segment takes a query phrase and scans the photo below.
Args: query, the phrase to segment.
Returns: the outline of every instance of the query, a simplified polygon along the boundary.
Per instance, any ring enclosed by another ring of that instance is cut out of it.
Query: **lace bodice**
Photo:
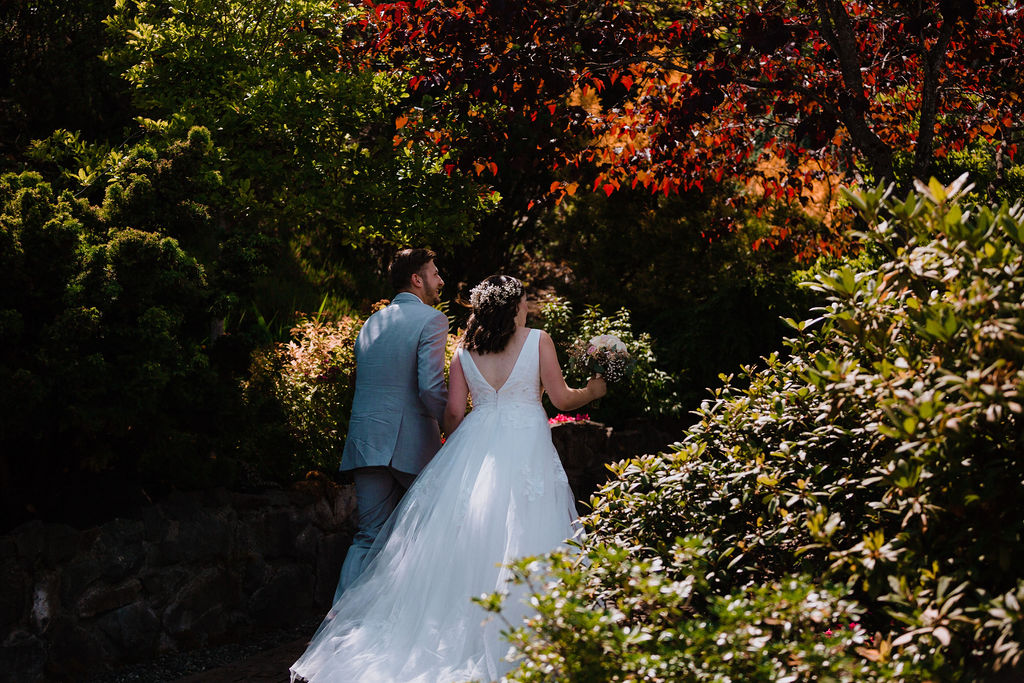
[[[472,398],[474,410],[507,406],[511,404],[530,404],[540,407],[541,391],[539,367],[539,330],[531,329],[510,374],[504,384],[497,391],[489,384],[480,372],[470,354],[460,347],[458,351],[460,359]]]

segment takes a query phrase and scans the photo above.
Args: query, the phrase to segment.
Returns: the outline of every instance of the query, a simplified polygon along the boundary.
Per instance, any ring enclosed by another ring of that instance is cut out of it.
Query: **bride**
[[[553,443],[540,395],[546,390],[556,409],[570,411],[606,394],[605,380],[595,376],[582,390],[567,387],[551,338],[544,331],[525,327],[528,303],[520,280],[499,274],[488,278],[470,292],[473,311],[464,336],[451,362],[449,396],[444,422],[448,440],[411,486],[378,537],[365,570],[338,599],[314,635],[305,653],[291,666],[292,681],[344,683],[452,683],[458,681],[495,681],[511,670],[499,632],[506,626],[470,599],[493,591],[509,594],[502,614],[514,626],[528,614],[523,588],[509,583],[510,573],[504,565],[519,557],[551,552],[575,534],[576,512],[572,494]],[[465,413],[469,396],[474,408]]]

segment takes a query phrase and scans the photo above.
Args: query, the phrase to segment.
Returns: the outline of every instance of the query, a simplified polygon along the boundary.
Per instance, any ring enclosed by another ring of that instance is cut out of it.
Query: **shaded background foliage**
[[[90,140],[118,139],[131,121],[128,89],[115,70],[104,67],[96,58],[110,44],[102,21],[110,12],[111,4],[105,0],[85,0],[81,2],[9,2],[0,7],[0,52],[5,56],[0,65],[0,140],[0,155],[8,161],[19,158],[32,139],[47,138],[56,128],[80,131]]]
[[[628,308],[635,325],[652,336],[659,367],[671,369],[680,407],[695,407],[706,393],[705,388],[718,383],[718,374],[776,349],[786,328],[780,319],[806,307],[812,299],[794,288],[791,275],[800,266],[791,253],[770,249],[752,250],[751,243],[768,232],[770,219],[759,220],[752,214],[738,231],[729,220],[736,211],[725,204],[739,189],[727,186],[666,196],[625,189],[609,197],[596,193],[572,202],[550,217],[543,228],[544,244],[540,251],[572,275],[557,288],[569,300],[600,306],[607,312]]]

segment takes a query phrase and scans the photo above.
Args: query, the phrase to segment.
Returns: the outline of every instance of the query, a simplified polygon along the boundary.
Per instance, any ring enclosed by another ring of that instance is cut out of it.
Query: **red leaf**
[[[610,183],[606,183],[602,188],[607,196],[609,196],[613,193],[615,189],[614,185]]]

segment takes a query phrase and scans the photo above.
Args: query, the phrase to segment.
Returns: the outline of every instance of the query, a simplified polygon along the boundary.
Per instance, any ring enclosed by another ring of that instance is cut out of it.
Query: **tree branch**
[[[955,27],[955,18],[944,17],[939,36],[935,43],[925,56],[924,63],[924,73],[918,138],[915,145],[915,154],[912,173],[915,178],[922,179],[932,159],[932,151],[934,139],[934,125],[936,120],[939,97],[938,89],[939,81],[939,72]]]

